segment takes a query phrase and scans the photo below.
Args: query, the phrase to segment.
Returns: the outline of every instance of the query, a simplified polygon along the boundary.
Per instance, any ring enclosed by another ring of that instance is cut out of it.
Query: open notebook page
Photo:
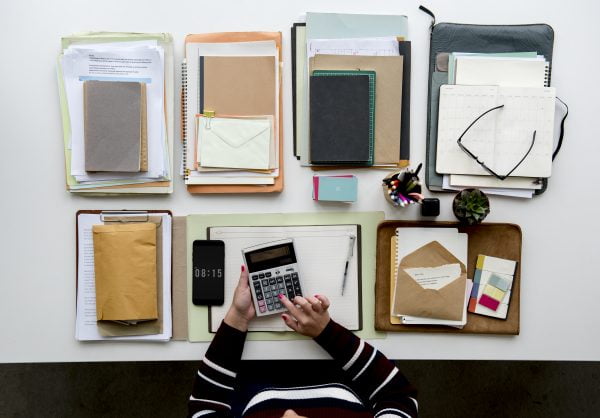
[[[329,225],[324,226],[256,227],[213,227],[208,230],[210,239],[225,241],[225,297],[223,306],[212,306],[210,312],[211,332],[216,331],[231,304],[234,290],[239,280],[240,267],[243,263],[242,249],[264,243],[293,237],[298,264],[301,283],[304,295],[322,294],[327,296],[331,302],[329,313],[334,320],[351,330],[356,330],[360,328],[359,255],[360,241],[358,225]],[[253,319],[249,327],[249,331],[289,331],[279,314]],[[343,275],[351,235],[358,236],[350,263],[343,297],[341,294]]]

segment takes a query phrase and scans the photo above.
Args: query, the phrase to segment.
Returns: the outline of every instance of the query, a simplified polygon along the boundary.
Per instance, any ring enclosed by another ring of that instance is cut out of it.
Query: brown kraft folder
[[[385,221],[378,226],[377,235],[376,268],[375,301],[375,329],[379,331],[394,332],[421,332],[494,334],[519,335],[520,313],[520,280],[522,233],[519,225],[504,223],[488,223],[472,226],[463,226],[456,222],[410,221]],[[463,329],[434,325],[414,325],[392,324],[390,320],[391,312],[391,290],[390,279],[392,275],[392,264],[389,258],[394,256],[391,252],[391,239],[395,234],[396,228],[408,228],[411,227],[424,227],[457,228],[461,232],[468,234],[468,251],[467,278],[473,278],[477,256],[481,254],[514,260],[518,262],[513,284],[511,299],[506,320],[498,319],[474,314],[467,312],[467,323]]]
[[[157,306],[158,318],[155,320],[143,321],[131,326],[125,324],[112,321],[98,321],[97,324],[99,333],[104,336],[134,336],[160,334],[163,330],[163,318],[162,314],[163,300],[163,276],[162,272],[163,260],[163,241],[161,223],[162,225],[162,218],[157,216],[155,217],[140,217],[132,220],[131,217],[125,217],[113,216],[104,218],[105,224],[113,224],[121,222],[127,223],[145,221],[156,224],[156,256],[157,288]]]
[[[283,188],[284,167],[283,150],[283,121],[282,88],[282,73],[281,69],[282,61],[282,37],[281,32],[220,32],[222,33],[192,34],[186,36],[185,43],[221,43],[236,42],[275,41],[278,51],[278,56],[280,68],[279,75],[277,82],[279,85],[279,101],[276,105],[279,110],[279,120],[275,120],[274,129],[277,129],[278,134],[279,154],[279,176],[275,178],[273,185],[187,185],[188,192],[193,193],[211,193],[215,194],[228,193],[258,193],[281,192]],[[212,109],[209,107],[210,103],[205,101],[204,107],[222,114],[226,112],[217,109]],[[271,113],[261,113],[264,114],[272,114],[275,118],[275,112]],[[210,90],[208,99],[212,100]],[[188,115],[189,118],[195,115]],[[212,104],[217,105],[217,101]],[[207,99],[205,92],[205,100]]]
[[[461,262],[437,241],[433,241],[405,256],[400,262],[396,284],[393,314],[401,314],[413,316],[451,320],[461,320],[465,305],[466,268]],[[447,264],[459,264],[461,268],[461,275],[450,283],[438,290],[422,288],[404,269],[420,267],[438,267]]]
[[[156,223],[127,223],[110,225],[93,225],[94,261],[96,296],[97,320],[126,321],[132,321],[153,320],[158,318],[157,303],[156,246]]]
[[[315,55],[310,61],[310,71],[315,70],[371,70],[376,72],[375,117],[375,145],[374,164],[399,164],[401,122],[400,122],[402,98],[403,56],[354,56],[332,55]]]

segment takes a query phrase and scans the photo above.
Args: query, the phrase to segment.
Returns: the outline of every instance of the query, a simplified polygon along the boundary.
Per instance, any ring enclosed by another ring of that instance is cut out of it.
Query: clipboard
[[[377,229],[376,279],[375,288],[375,329],[379,331],[394,332],[425,332],[471,334],[491,334],[518,335],[520,323],[520,282],[522,235],[521,229],[517,224],[501,223],[487,223],[471,226],[465,226],[455,222],[413,221],[385,221],[380,223]],[[391,248],[391,237],[395,235],[396,228],[409,228],[412,227],[458,228],[459,232],[468,233],[468,253],[467,278],[473,277],[478,254],[488,255],[518,261],[511,292],[511,299],[506,320],[497,319],[467,312],[467,324],[461,329],[446,326],[432,325],[405,325],[390,322],[390,310]]]
[[[222,32],[220,33],[196,34],[187,35],[185,39],[184,54],[188,43],[216,43],[239,42],[268,41],[275,41],[278,50],[279,76],[277,81],[279,88],[279,96],[278,105],[279,117],[277,121],[279,136],[278,140],[279,152],[279,175],[274,180],[274,184],[270,185],[186,185],[188,192],[194,194],[252,193],[268,193],[279,192],[283,191],[284,163],[283,131],[282,70],[283,63],[282,52],[282,32]],[[182,111],[181,125],[184,159],[185,163],[187,156],[187,143],[192,139],[187,128],[189,118],[193,118],[195,113],[187,109],[187,70],[185,66],[182,75],[181,111]],[[184,171],[184,178],[187,176]]]
[[[116,217],[126,215],[133,218],[127,222],[147,222],[152,214],[160,213],[165,214],[171,217],[172,224],[171,237],[172,246],[171,251],[171,296],[172,318],[172,340],[187,340],[187,315],[186,252],[186,217],[173,217],[171,210],[80,210],[76,212],[75,234],[76,240],[76,258],[75,273],[76,288],[75,299],[77,302],[78,284],[79,246],[79,216],[85,214],[91,214],[100,215],[103,221],[111,217]]]

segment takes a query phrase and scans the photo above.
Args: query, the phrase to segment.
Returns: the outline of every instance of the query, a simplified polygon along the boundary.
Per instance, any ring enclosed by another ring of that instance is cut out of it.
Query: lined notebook
[[[373,165],[374,155],[375,71],[355,71],[315,70],[310,78],[310,150],[311,162],[315,164],[342,164]]]
[[[223,240],[225,244],[225,300],[222,306],[213,306],[210,310],[210,332],[216,331],[230,306],[235,288],[239,280],[240,266],[243,262],[242,249],[255,245],[287,238],[293,238],[297,257],[303,293],[307,295],[322,294],[327,296],[331,302],[330,313],[332,318],[350,330],[358,330],[362,328],[362,308],[360,264],[361,250],[360,225],[329,225],[323,226],[253,227],[209,227],[209,239]],[[289,331],[278,314],[254,319],[250,323],[249,331]],[[341,293],[343,276],[348,250],[350,235],[356,236],[354,252],[350,262],[343,297]]]

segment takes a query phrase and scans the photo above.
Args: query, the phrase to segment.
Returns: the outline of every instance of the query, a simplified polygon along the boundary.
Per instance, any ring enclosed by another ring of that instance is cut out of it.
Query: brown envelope
[[[402,98],[403,56],[355,56],[333,55],[315,55],[310,62],[310,70],[371,70],[376,72],[375,117],[375,149],[374,160],[375,164],[398,164],[400,157],[401,108]]]
[[[163,276],[162,272],[163,260],[162,254],[163,250],[162,226],[162,220],[161,216],[139,217],[104,216],[105,224],[113,224],[116,222],[130,222],[134,221],[141,222],[151,222],[156,224],[156,249],[157,259],[156,257],[157,273],[157,304],[158,318],[155,320],[144,321],[130,326],[120,323],[112,321],[98,321],[97,325],[100,335],[105,336],[132,336],[160,334],[163,330],[163,317],[162,313],[163,309]]]
[[[464,308],[466,280],[467,276],[465,265],[461,262],[437,241],[433,241],[402,258],[399,265],[393,313],[415,316],[453,320],[461,320]],[[405,268],[426,267],[436,267],[456,263],[460,264],[462,274],[455,280],[439,290],[425,289],[421,286],[404,271]]]
[[[92,229],[93,233],[97,320],[115,320],[119,321],[144,320],[152,320],[158,318],[157,305],[156,244],[156,223],[126,223],[110,225],[94,225]]]

